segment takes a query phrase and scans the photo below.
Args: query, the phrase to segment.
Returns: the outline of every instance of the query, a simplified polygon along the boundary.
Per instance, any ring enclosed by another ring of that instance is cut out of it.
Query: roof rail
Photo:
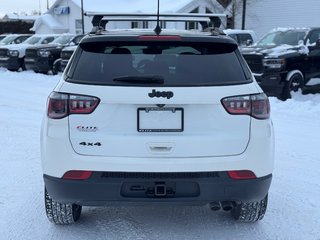
[[[201,24],[203,31],[209,31],[213,32],[214,31],[220,34],[219,29],[221,25],[221,18],[227,18],[227,14],[209,14],[187,13],[165,13],[161,14],[147,13],[112,13],[90,12],[86,12],[85,15],[90,17],[93,16],[92,22],[93,26],[91,33],[98,33],[104,30],[106,25],[109,21],[147,21],[154,22],[158,21],[171,22],[198,22]]]

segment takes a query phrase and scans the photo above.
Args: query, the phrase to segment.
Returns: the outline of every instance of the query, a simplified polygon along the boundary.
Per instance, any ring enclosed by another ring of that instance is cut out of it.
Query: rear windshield
[[[252,82],[251,77],[246,65],[239,58],[238,50],[235,45],[230,44],[212,43],[162,43],[156,42],[140,43],[135,42],[131,44],[127,42],[122,44],[118,42],[116,43],[105,42],[101,43],[89,43],[81,44],[68,74],[68,81],[78,83],[101,85],[146,85],[169,86],[199,86],[228,85]],[[162,81],[153,81],[156,79]]]

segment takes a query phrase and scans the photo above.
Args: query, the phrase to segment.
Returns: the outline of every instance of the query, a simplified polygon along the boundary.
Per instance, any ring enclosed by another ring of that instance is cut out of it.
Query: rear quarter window
[[[242,64],[242,60],[236,45],[232,44],[218,43],[153,42],[100,42],[98,43],[82,43],[78,49],[69,71],[67,81],[77,83],[100,85],[133,86],[149,85],[162,86],[211,86],[241,84],[252,82],[250,71],[245,64]],[[140,77],[146,80],[142,83],[138,82],[115,81],[122,77],[133,77],[136,79]],[[163,83],[148,82],[147,79],[156,76],[163,79]]]

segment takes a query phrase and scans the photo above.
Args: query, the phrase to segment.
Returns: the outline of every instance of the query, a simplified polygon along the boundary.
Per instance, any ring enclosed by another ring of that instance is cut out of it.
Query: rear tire
[[[298,73],[293,74],[288,80],[285,84],[284,88],[283,89],[282,97],[285,101],[286,100],[291,98],[291,91],[296,92],[301,88],[303,87],[304,79],[303,75],[297,72]]]
[[[250,223],[255,222],[259,220],[262,220],[265,214],[267,208],[268,198],[268,194],[265,198],[260,201],[254,202],[239,203],[232,209],[231,213],[234,219],[239,221],[241,222],[245,222]]]
[[[59,225],[67,225],[71,224],[75,222],[79,219],[81,214],[82,206],[75,204],[66,204],[55,201],[51,198],[46,189],[45,190],[45,205],[46,213],[48,220],[52,223]]]
[[[57,60],[53,63],[52,70],[52,74],[55,75],[59,73],[57,72],[62,72],[61,69],[61,65],[60,67],[61,61],[62,60],[57,59],[59,60]]]

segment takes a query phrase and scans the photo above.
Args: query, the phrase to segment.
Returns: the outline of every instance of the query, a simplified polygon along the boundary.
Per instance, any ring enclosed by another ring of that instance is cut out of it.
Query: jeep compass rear
[[[162,205],[178,204],[183,205],[208,205],[212,209],[230,211],[235,219],[246,222],[254,222],[263,218],[267,205],[267,196],[272,176],[274,153],[274,136],[268,99],[256,82],[232,39],[214,32],[162,31],[161,35],[150,31],[129,30],[102,32],[88,35],[81,41],[59,83],[48,98],[47,114],[43,122],[41,137],[42,162],[45,185],[45,202],[47,216],[51,222],[58,224],[68,224],[78,220],[83,206],[145,205],[149,204]]]

